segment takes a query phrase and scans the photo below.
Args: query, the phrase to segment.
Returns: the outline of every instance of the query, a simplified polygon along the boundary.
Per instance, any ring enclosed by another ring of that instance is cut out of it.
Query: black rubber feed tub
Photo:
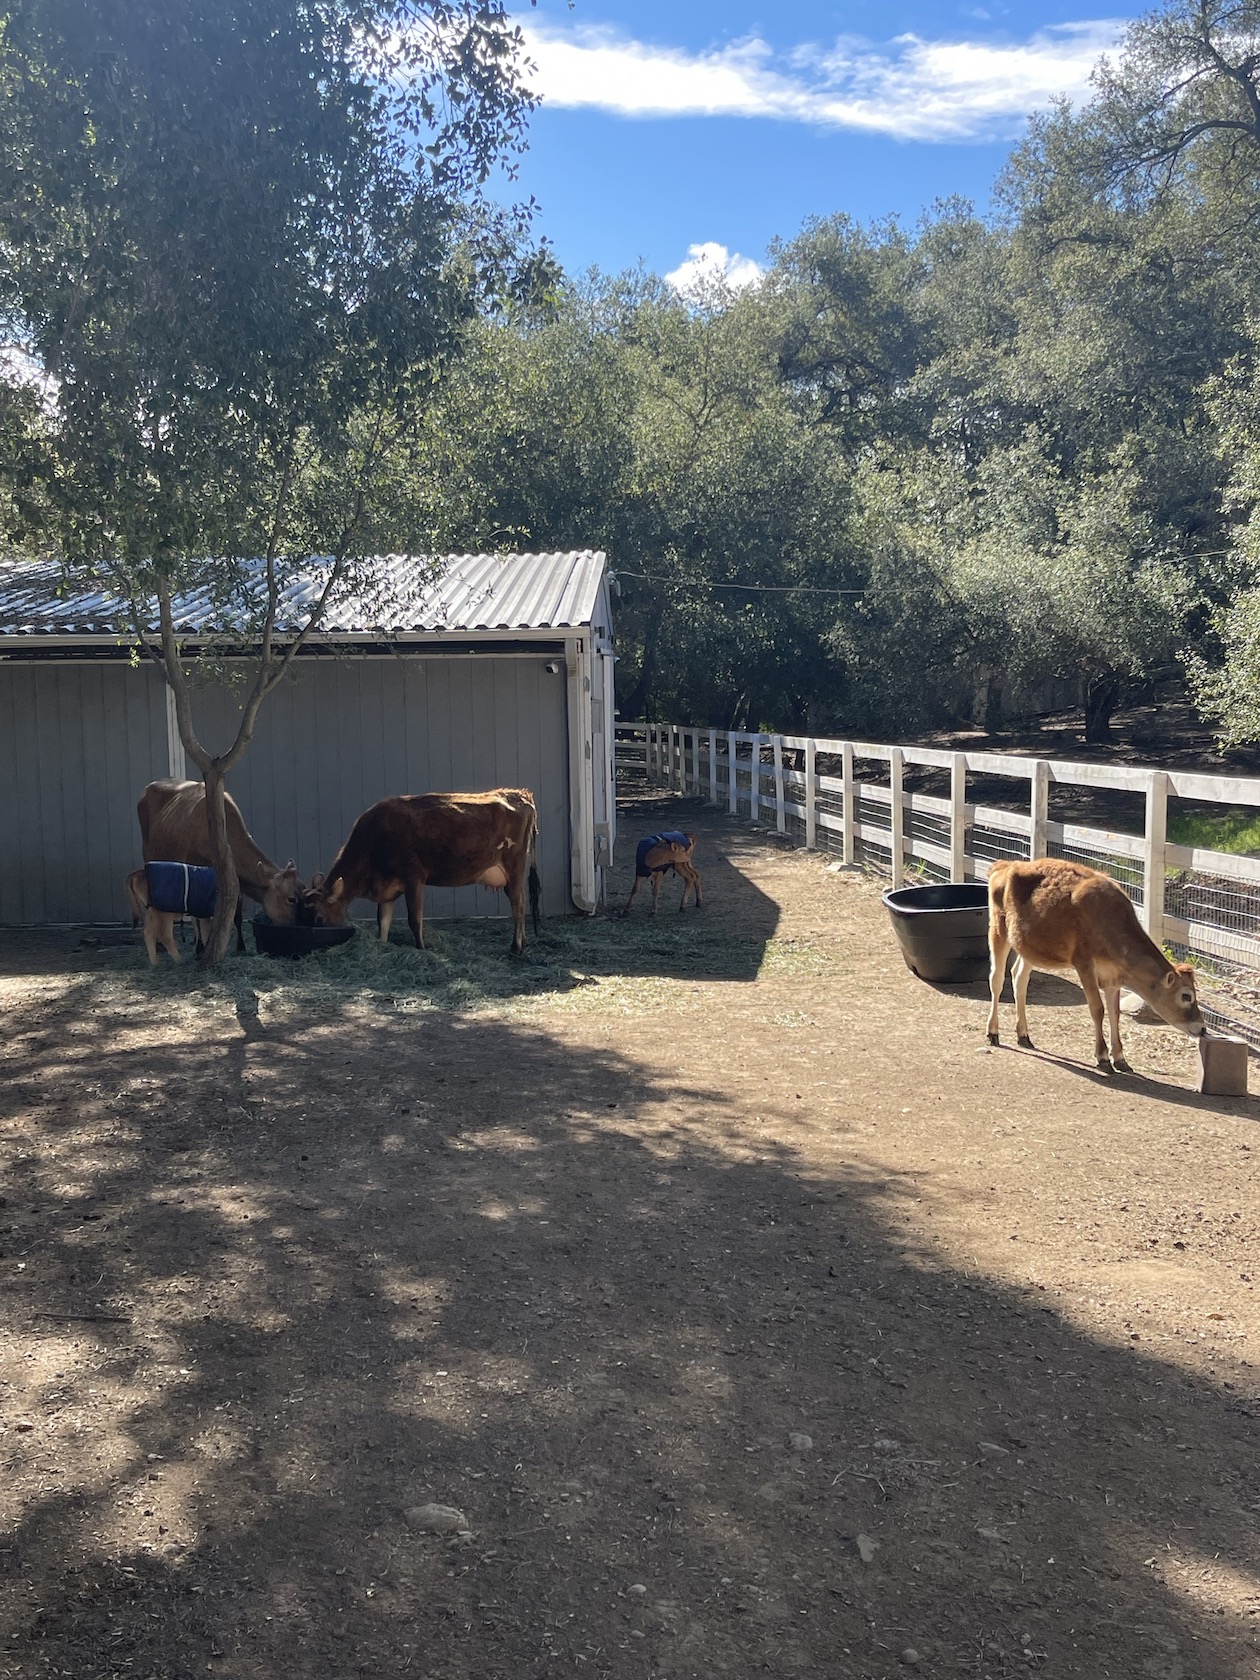
[[[887,890],[882,895],[907,966],[922,980],[941,983],[968,983],[987,977],[989,966],[987,885],[982,883],[944,884]]]
[[[314,952],[328,949],[342,944],[355,936],[356,928],[350,923],[340,926],[311,926],[279,924],[272,922],[262,911],[253,917],[254,938],[258,952],[271,956],[297,959]]]

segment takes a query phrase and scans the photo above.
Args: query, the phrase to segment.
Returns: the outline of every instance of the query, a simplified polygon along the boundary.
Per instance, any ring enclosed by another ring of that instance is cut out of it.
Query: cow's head
[[[1191,1036],[1200,1036],[1207,1031],[1197,998],[1195,970],[1190,964],[1178,964],[1170,968],[1148,1000],[1166,1022],[1179,1028]]]
[[[317,873],[313,878],[311,887],[306,895],[306,903],[316,925],[342,926],[346,921],[348,909],[344,891],[344,881],[340,876],[329,885],[324,876]]]
[[[297,873],[294,863],[291,859],[284,869],[276,872],[268,883],[263,896],[262,905],[265,914],[274,923],[291,925],[301,920],[306,896],[306,890]]]

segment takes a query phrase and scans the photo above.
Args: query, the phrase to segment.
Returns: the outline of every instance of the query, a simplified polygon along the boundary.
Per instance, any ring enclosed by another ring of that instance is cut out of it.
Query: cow
[[[214,868],[210,853],[204,782],[163,779],[150,782],[143,791],[137,806],[144,862],[169,861]],[[259,903],[270,921],[292,925],[303,911],[305,891],[292,859],[283,870],[266,857],[248,832],[238,805],[225,791],[225,812],[228,840],[243,895]],[[241,904],[237,901],[236,924],[238,950],[244,951]],[[198,950],[203,944],[199,927]]]
[[[1072,968],[1081,982],[1094,1024],[1097,1067],[1110,1070],[1103,1026],[1105,1001],[1111,1032],[1110,1067],[1129,1072],[1120,1037],[1119,1000],[1122,987],[1138,993],[1168,1023],[1195,1037],[1207,1031],[1197,1000],[1194,970],[1190,965],[1171,963],[1142,928],[1130,898],[1111,877],[1081,864],[1062,859],[1043,858],[1035,861],[1004,861],[993,865],[988,877],[991,1008],[988,1021],[989,1043],[999,1044],[998,1002],[1011,950],[1016,954],[1013,976],[1019,1044],[1031,1048],[1026,1005],[1030,971]]]
[[[521,954],[525,941],[525,895],[527,875],[535,935],[539,925],[540,882],[536,862],[538,821],[532,792],[521,789],[498,789],[483,793],[435,793],[389,797],[372,806],[359,817],[325,877],[316,876],[306,899],[318,923],[342,925],[352,901],[361,898],[376,902],[379,940],[387,943],[397,898],[405,895],[410,929],[418,949],[424,949],[424,895],[426,886],[457,887],[477,884],[507,891],[513,915],[512,954]]]
[[[695,909],[703,906],[700,875],[692,863],[696,836],[678,831],[663,831],[640,839],[636,848],[635,876],[629,897],[621,913],[622,918],[628,916],[635,897],[643,880],[651,878],[652,884],[652,916],[656,916],[661,888],[666,874],[671,870],[683,879],[684,885],[679,908],[680,914],[685,908],[689,889],[694,890]]]
[[[126,885],[135,921],[142,923],[144,942],[152,965],[159,963],[158,947],[164,948],[175,962],[181,961],[173,929],[178,913],[160,911],[151,906],[146,869],[133,870],[127,877]],[[193,917],[196,929],[198,950],[202,949],[209,937],[210,920]]]

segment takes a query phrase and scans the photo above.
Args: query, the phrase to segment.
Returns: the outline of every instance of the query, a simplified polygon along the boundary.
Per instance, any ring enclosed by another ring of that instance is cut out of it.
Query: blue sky
[[[843,6],[806,0],[578,0],[539,0],[537,7],[518,6],[544,105],[532,118],[530,150],[521,165],[519,191],[540,203],[536,225],[572,273],[594,264],[610,272],[641,262],[661,273],[678,271],[694,248],[708,247],[707,260],[730,265],[735,280],[749,276],[775,236],[790,238],[807,217],[843,211],[864,222],[894,213],[910,226],[935,199],[959,192],[986,208],[996,175],[1029,114],[1059,92],[1087,96],[1089,68],[1118,40],[1126,19],[1102,6],[1058,0],[961,0],[956,5],[917,0],[854,0]]]

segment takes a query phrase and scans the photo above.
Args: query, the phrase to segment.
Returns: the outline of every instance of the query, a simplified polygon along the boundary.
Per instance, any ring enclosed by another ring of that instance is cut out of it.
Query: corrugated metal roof
[[[425,557],[389,555],[362,564],[356,578],[327,611],[321,629],[324,634],[483,632],[576,628],[592,623],[606,569],[605,554],[587,550],[559,553]],[[129,633],[130,623],[124,601],[110,591],[69,583],[57,563],[0,562],[0,637],[53,635],[93,637]],[[179,594],[172,603],[177,631],[185,637],[230,630],[247,623],[251,615],[230,603],[216,602],[210,586]],[[317,565],[283,592],[278,630],[299,629],[323,582]]]

